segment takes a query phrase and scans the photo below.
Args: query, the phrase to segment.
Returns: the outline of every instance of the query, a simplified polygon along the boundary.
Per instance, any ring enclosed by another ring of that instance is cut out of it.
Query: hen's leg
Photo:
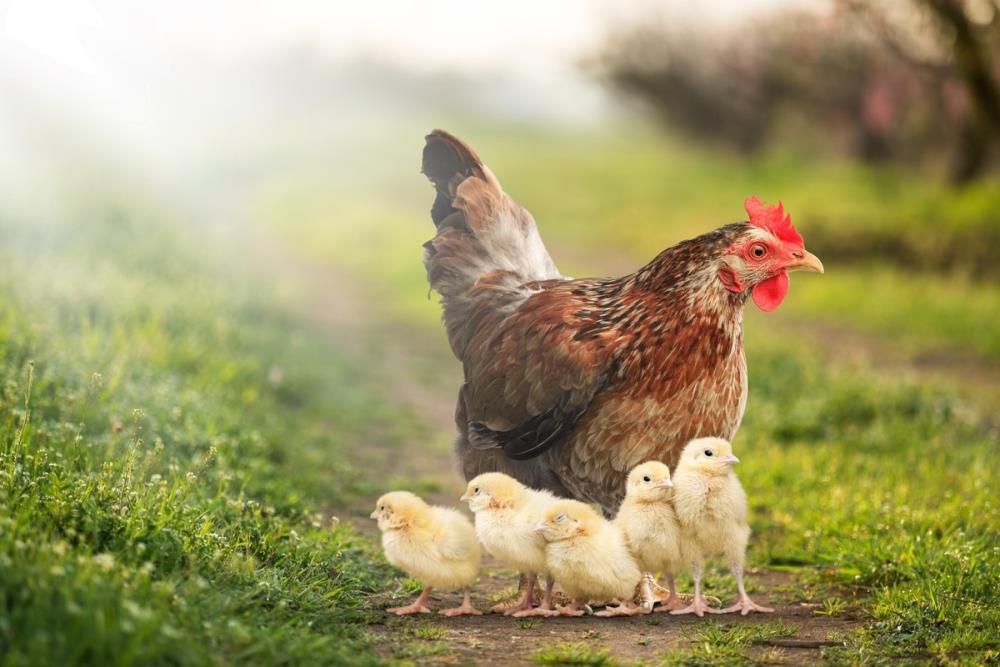
[[[471,605],[470,588],[466,587],[464,590],[464,596],[462,604],[458,607],[441,610],[440,614],[448,617],[452,617],[464,615],[482,615],[482,612],[481,612]]]
[[[728,613],[740,611],[742,615],[746,615],[753,611],[768,613],[774,612],[773,608],[764,607],[756,603],[750,598],[746,592],[744,582],[744,573],[742,563],[734,563],[731,569],[733,575],[737,581],[738,595],[736,604],[724,609],[720,610],[719,613]]]
[[[688,606],[681,609],[675,609],[670,611],[671,614],[676,615],[693,613],[700,617],[706,612],[710,612],[717,611],[709,607],[701,592],[701,580],[703,568],[702,563],[694,563],[691,568],[695,591],[692,603]]]
[[[427,606],[431,586],[426,586],[416,600],[411,604],[407,606],[386,609],[386,613],[392,613],[398,615],[408,615],[422,613],[431,613],[432,610]]]
[[[548,617],[556,614],[552,607],[552,594],[555,581],[551,575],[547,577],[545,593],[541,605],[533,609],[528,609],[516,612],[512,615],[519,618],[534,616],[539,616]]]

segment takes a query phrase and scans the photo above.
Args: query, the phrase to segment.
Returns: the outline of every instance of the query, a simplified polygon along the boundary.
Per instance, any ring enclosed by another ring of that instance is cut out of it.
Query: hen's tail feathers
[[[444,321],[453,351],[461,361],[468,342],[477,331],[494,326],[534,292],[542,288],[541,282],[561,278],[545,248],[532,216],[505,193],[497,180],[472,149],[461,140],[440,129],[427,135],[423,154],[422,171],[434,185],[436,192],[431,217],[437,229],[435,237],[424,244],[424,262],[430,286],[441,295]]]

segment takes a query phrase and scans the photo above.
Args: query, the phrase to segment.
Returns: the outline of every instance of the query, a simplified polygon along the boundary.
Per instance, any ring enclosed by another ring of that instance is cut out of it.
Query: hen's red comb
[[[755,196],[746,198],[744,205],[751,224],[769,231],[782,241],[796,245],[803,246],[803,239],[792,224],[790,215],[785,215],[781,201],[775,206],[768,206]]]

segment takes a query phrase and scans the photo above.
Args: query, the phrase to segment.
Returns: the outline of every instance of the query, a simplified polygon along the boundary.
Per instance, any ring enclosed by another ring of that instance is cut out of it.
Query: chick
[[[548,506],[536,528],[546,541],[546,562],[548,570],[572,599],[572,603],[544,615],[580,616],[591,611],[587,604],[589,600],[631,600],[642,575],[627,547],[623,535],[618,527],[605,519],[588,505],[572,500],[560,500]],[[620,604],[618,608],[608,610],[599,614],[603,616],[625,613],[637,613]]]
[[[656,611],[665,611],[683,606],[677,594],[675,579],[684,565],[680,549],[680,530],[671,500],[673,486],[668,466],[658,461],[649,461],[635,467],[629,474],[626,484],[626,495],[613,522],[621,529],[631,554],[643,573],[642,588],[645,612],[652,611],[652,595],[650,588],[653,573],[662,573],[667,579],[670,596]]]
[[[432,612],[428,605],[428,598],[432,588],[451,590],[461,587],[464,591],[463,603],[458,607],[439,611],[444,616],[481,615],[471,604],[470,588],[477,578],[481,558],[480,547],[471,522],[462,514],[454,510],[429,505],[416,495],[401,490],[382,495],[370,517],[377,520],[382,534],[382,545],[388,561],[425,585],[420,595],[410,606],[386,609],[390,613],[402,615]]]
[[[774,610],[756,604],[747,595],[744,585],[744,559],[750,531],[747,521],[747,499],[742,487],[731,467],[740,461],[733,453],[730,442],[719,438],[701,438],[689,442],[684,449],[674,475],[674,507],[682,532],[682,549],[690,563],[695,587],[694,600],[690,606],[670,612],[676,614],[727,613],[740,610],[744,616],[751,611],[770,612]],[[709,607],[701,593],[701,578],[705,557],[722,554],[728,561],[733,575],[737,581],[738,597],[736,604],[723,610]]]
[[[557,499],[549,492],[530,489],[508,475],[493,472],[479,475],[470,481],[461,500],[469,503],[470,508],[475,514],[475,530],[480,541],[487,551],[510,567],[517,569],[527,581],[523,599],[513,607],[495,606],[493,611],[519,617],[541,615],[551,608],[551,599],[554,582],[546,567],[545,541],[535,529],[545,508]],[[533,611],[534,587],[537,575],[547,576],[547,585],[541,607]]]

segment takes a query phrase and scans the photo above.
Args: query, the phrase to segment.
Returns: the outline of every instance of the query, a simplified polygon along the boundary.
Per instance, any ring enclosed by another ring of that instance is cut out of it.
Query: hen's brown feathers
[[[741,420],[746,394],[746,371],[742,348],[742,309],[745,296],[726,291],[716,278],[718,256],[750,228],[745,223],[727,226],[668,249],[640,270],[623,278],[571,280],[560,277],[545,249],[531,216],[511,199],[471,149],[450,135],[437,131],[428,137],[423,169],[438,190],[432,214],[438,233],[426,246],[425,262],[431,286],[441,294],[449,340],[466,373],[455,418],[460,432],[456,448],[466,478],[488,471],[503,471],[526,484],[597,503],[610,512],[621,499],[628,470],[651,458],[673,466],[685,441],[709,434],[731,439]]]

